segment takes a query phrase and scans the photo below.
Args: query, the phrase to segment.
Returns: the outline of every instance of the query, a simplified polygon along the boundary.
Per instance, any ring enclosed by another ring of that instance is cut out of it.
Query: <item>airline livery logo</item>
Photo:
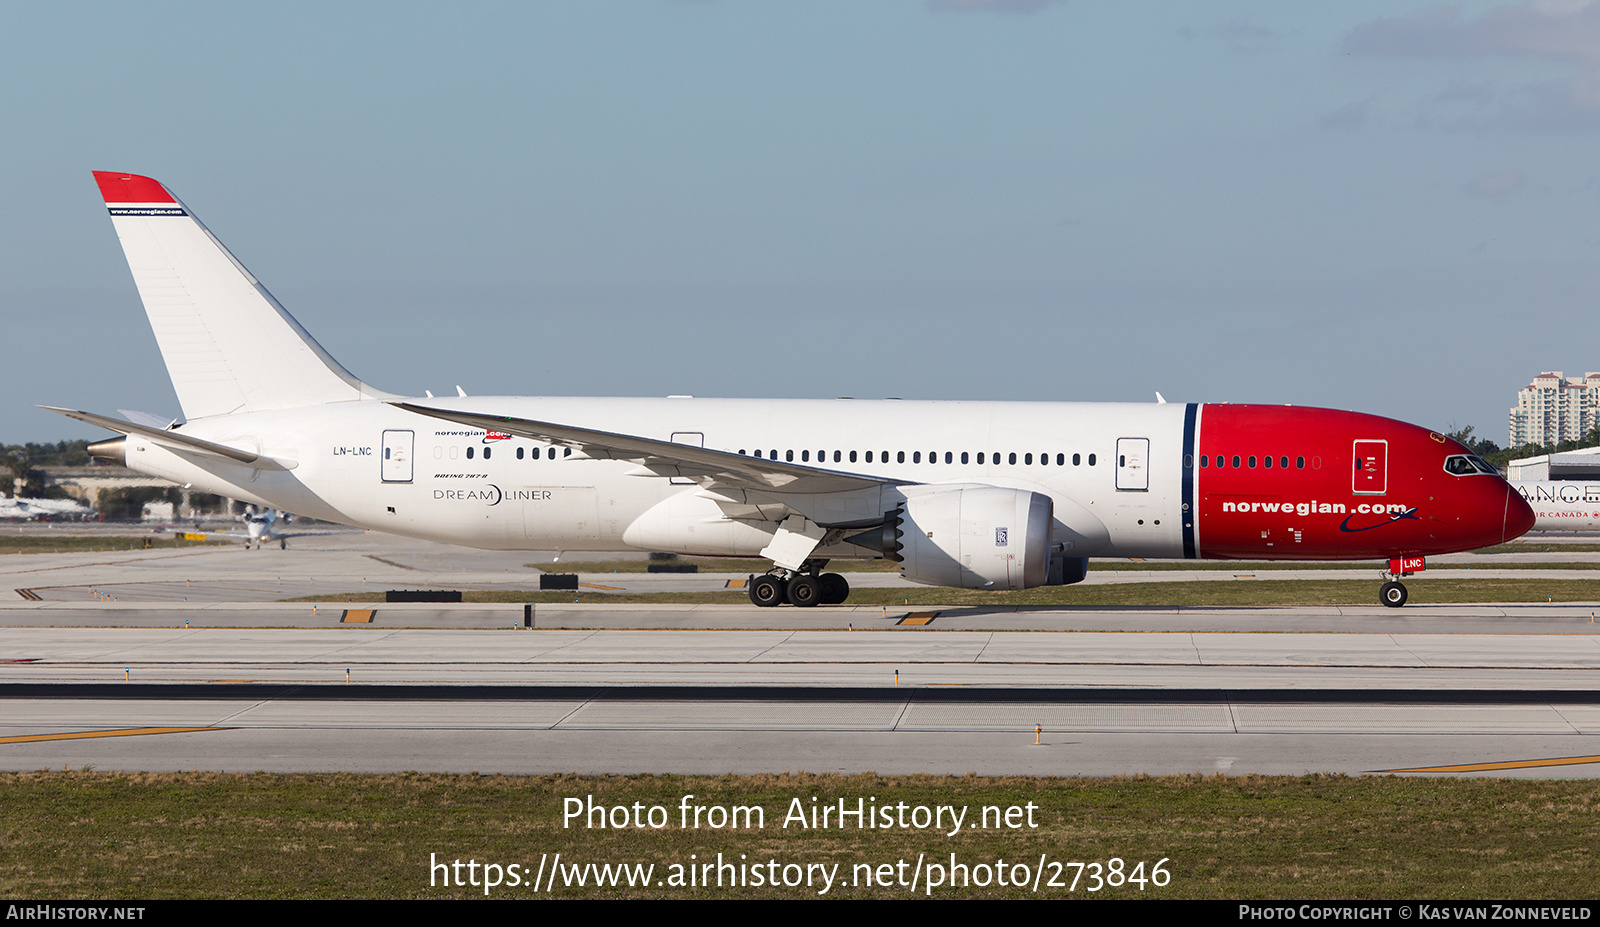
[[[183,216],[187,213],[181,207],[173,206],[108,206],[110,216]]]
[[[1401,504],[1377,503],[1362,503],[1348,507],[1345,503],[1320,502],[1314,499],[1308,502],[1268,502],[1254,501],[1224,502],[1221,507],[1223,513],[1277,513],[1285,515],[1302,516],[1321,514],[1345,515],[1339,530],[1348,533],[1364,532],[1406,520],[1419,520],[1418,507]]]
[[[1340,525],[1340,531],[1352,533],[1370,530],[1388,525],[1404,519],[1419,520],[1416,507],[1403,508],[1399,511],[1389,511],[1385,520],[1362,527],[1350,527],[1351,519],[1356,518],[1355,514],[1348,515]],[[1376,514],[1383,514],[1384,506],[1374,505],[1369,509],[1376,510]],[[1365,509],[1370,508],[1363,505],[1358,508]]]

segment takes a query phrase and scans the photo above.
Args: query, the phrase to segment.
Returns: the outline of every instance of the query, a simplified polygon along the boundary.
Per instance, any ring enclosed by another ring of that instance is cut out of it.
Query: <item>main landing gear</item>
[[[771,572],[749,578],[748,591],[751,602],[760,607],[773,607],[786,602],[798,607],[810,607],[818,605],[842,604],[849,596],[849,585],[843,576],[836,573],[819,573],[827,561],[806,561],[799,572],[776,568]]]
[[[1380,586],[1379,601],[1387,607],[1398,608],[1404,606],[1408,599],[1408,589],[1399,579],[1425,569],[1425,559],[1421,557],[1391,557],[1385,575],[1390,578]]]

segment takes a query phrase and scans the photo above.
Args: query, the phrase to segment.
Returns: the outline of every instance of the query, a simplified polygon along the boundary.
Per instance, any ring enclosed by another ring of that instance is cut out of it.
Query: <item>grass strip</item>
[[[5,853],[0,856],[0,894],[59,899],[484,898],[483,864],[517,865],[523,885],[489,889],[489,897],[534,899],[551,895],[528,884],[543,861],[559,851],[564,866],[653,864],[650,883],[688,877],[685,865],[725,862],[750,866],[838,865],[830,898],[905,898],[915,861],[969,866],[967,886],[944,884],[930,893],[943,898],[1424,899],[1461,898],[1549,899],[1591,898],[1600,893],[1600,782],[1467,778],[1192,776],[1120,779],[841,775],[526,777],[427,774],[357,775],[120,774],[64,771],[0,774]],[[965,825],[953,837],[944,829],[782,826],[794,806],[808,814],[821,805],[874,808],[966,807]],[[699,885],[597,885],[590,869],[584,886],[558,884],[559,898],[817,898],[820,886],[757,886],[746,885]],[[1107,864],[1119,857],[1125,876],[1141,861],[1145,879],[1162,859],[1169,883],[1091,887],[1091,869],[1069,890],[1074,862]],[[761,807],[765,827],[684,828],[680,808]],[[566,799],[591,800],[630,819],[644,810],[646,827],[562,826]],[[429,861],[451,863],[476,861],[478,886],[444,885]],[[651,807],[662,808],[660,829],[647,826]],[[993,878],[1001,859],[1010,884],[1003,887]],[[1030,878],[1044,856],[1037,896]],[[869,872],[892,883],[862,885]],[[1000,809],[980,828],[984,807]]]
[[[772,562],[765,559],[680,557],[671,561],[623,560],[529,563],[524,566],[546,573],[647,573],[649,565],[695,565],[703,573],[764,573],[772,568]],[[901,564],[883,560],[834,560],[829,562],[827,570],[833,572],[898,573]]]
[[[133,536],[84,535],[76,536],[14,535],[0,534],[0,554],[32,554],[74,552],[93,552],[183,548],[239,544],[243,536],[237,536],[232,540],[210,539],[203,541],[175,540],[170,531],[162,534],[151,533]]]
[[[1376,572],[1385,568],[1385,563],[1376,561],[1149,561],[1118,559],[1090,560],[1090,572],[1252,572],[1297,570],[1360,571]],[[609,574],[645,574],[647,561],[598,561],[563,563],[531,563],[524,566],[549,573]],[[1434,569],[1545,569],[1600,570],[1600,561],[1536,562],[1486,561],[1482,563],[1438,563]],[[772,567],[769,561],[748,559],[683,558],[672,563],[691,563],[697,565],[701,573],[764,573]],[[902,564],[882,560],[868,561],[835,560],[829,563],[827,570],[842,573],[899,573]]]
[[[1379,583],[1375,577],[1364,580],[1281,580],[1191,581],[1058,586],[998,592],[930,587],[852,588],[849,605],[923,606],[1208,607],[1378,605]],[[1406,580],[1412,605],[1487,603],[1600,602],[1600,583],[1591,580],[1519,578],[1426,579],[1413,577]],[[465,603],[530,603],[587,602],[599,604],[749,604],[748,594],[742,590],[663,593],[614,593],[585,589],[574,592],[503,589],[463,590]],[[384,601],[383,591],[309,596],[282,600],[293,602],[376,603]]]

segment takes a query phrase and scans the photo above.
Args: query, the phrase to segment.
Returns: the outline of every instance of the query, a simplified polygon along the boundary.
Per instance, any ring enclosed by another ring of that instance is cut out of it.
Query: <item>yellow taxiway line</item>
[[[1439,773],[1489,771],[1556,766],[1600,763],[1600,755],[1561,757],[1486,763],[1381,770],[1388,773]]]
[[[4,744],[107,737],[132,736],[171,733],[228,730],[232,728],[216,727],[147,727],[138,728],[80,732],[0,737],[0,744]]]

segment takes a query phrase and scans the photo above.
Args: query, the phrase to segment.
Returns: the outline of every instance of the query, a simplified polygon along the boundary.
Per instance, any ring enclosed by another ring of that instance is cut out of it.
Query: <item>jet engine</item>
[[[923,584],[976,589],[1020,589],[1043,585],[1050,580],[1052,501],[1048,495],[1024,490],[972,484],[903,486],[904,503],[885,515],[884,525],[846,539],[902,563],[905,577]]]

